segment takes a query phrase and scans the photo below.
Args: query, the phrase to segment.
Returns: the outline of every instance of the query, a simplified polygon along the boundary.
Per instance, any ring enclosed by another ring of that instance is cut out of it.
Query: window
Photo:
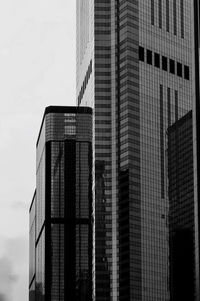
[[[169,87],[167,89],[167,108],[168,122],[168,127],[170,127],[171,123],[171,91]]]
[[[184,38],[184,5],[183,0],[181,0],[180,3],[181,18],[181,38]]]
[[[189,80],[189,67],[188,66],[184,66],[184,78],[188,80]]]
[[[166,29],[168,33],[169,31],[169,0],[166,0]]]
[[[175,121],[178,121],[178,92],[179,91],[175,90]]]
[[[151,65],[152,65],[152,51],[148,50],[147,51],[147,63]]]
[[[173,15],[174,29],[174,35],[177,35],[177,9],[176,0],[173,0]]]
[[[162,28],[162,0],[159,0],[159,4],[158,2],[159,8],[159,28]]]
[[[151,0],[151,24],[154,25],[154,0]]]
[[[162,57],[162,69],[166,71],[168,70],[167,61],[167,57],[163,56]]]
[[[178,62],[177,63],[177,75],[181,77],[182,77],[182,64]]]
[[[139,49],[139,59],[140,61],[144,61],[144,48],[140,46]]]
[[[170,60],[170,73],[175,74],[175,61],[171,59]]]
[[[155,67],[160,68],[160,55],[157,53],[155,53],[154,56],[154,63]]]
[[[163,91],[163,87],[164,86],[160,85],[160,151],[161,169],[161,198],[164,198],[164,185],[165,187],[164,178],[164,174],[165,170],[164,165],[164,118],[163,114],[164,104]]]

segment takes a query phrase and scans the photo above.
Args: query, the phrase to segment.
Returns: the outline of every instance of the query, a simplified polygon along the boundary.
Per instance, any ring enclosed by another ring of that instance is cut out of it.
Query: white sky
[[[28,237],[29,222],[28,211],[35,187],[35,146],[45,106],[51,105],[75,105],[75,8],[76,0],[5,0],[0,2],[0,100],[1,104],[0,115],[0,301],[28,301]]]

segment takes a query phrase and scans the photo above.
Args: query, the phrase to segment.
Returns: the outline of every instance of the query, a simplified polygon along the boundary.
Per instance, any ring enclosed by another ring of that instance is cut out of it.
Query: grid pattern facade
[[[36,234],[35,232],[36,228],[35,221],[35,209],[36,197],[36,193],[34,193],[33,199],[31,205],[29,213],[30,217],[29,222],[29,301],[35,301],[35,240]]]
[[[170,300],[195,300],[195,254],[194,207],[194,187],[193,164],[193,146],[192,111],[191,111],[168,128],[168,155],[169,203],[169,221],[170,271]]]
[[[167,180],[166,173],[167,160],[166,153],[167,138],[166,133],[168,126],[176,121],[184,115],[192,108],[192,85],[191,81],[187,81],[183,78],[177,76],[177,66],[174,62],[178,61],[183,65],[189,66],[190,71],[192,68],[192,63],[190,54],[192,38],[190,34],[191,26],[191,10],[190,1],[184,1],[184,38],[181,37],[181,12],[180,1],[169,1],[169,6],[163,1],[155,1],[153,9],[149,1],[140,1],[139,14],[139,21],[140,45],[149,50],[160,55],[160,58],[166,57],[167,68],[168,72],[160,68],[155,68],[155,58],[152,54],[152,62],[146,58],[147,63],[140,62],[140,69],[139,73],[140,83],[140,120],[141,132],[140,142],[141,150],[140,154],[141,162],[141,194],[142,260],[142,300],[167,300],[169,297],[169,265],[168,258],[169,254],[168,239],[168,193],[166,189]],[[150,26],[151,22],[152,8],[154,11],[154,25]]]
[[[95,175],[97,183],[101,170],[104,190],[98,192],[99,185],[96,185],[95,224],[96,230],[95,243],[96,249],[95,280],[96,300],[146,300],[159,301],[169,300],[170,296],[169,285],[169,252],[168,240],[169,236],[168,221],[167,162],[167,128],[192,109],[192,81],[190,76],[192,72],[192,35],[191,0],[160,1],[144,0],[97,0],[89,2],[90,6],[89,23],[91,35],[82,62],[77,57],[77,98],[90,61],[92,60],[93,64],[92,74],[79,104],[91,106],[94,110]],[[80,28],[80,6],[83,0],[77,0],[77,47],[81,49]],[[139,47],[145,48],[143,60],[139,59]],[[106,293],[110,286],[110,296]],[[107,270],[102,262],[106,262]],[[98,223],[103,214],[104,218]]]
[[[74,107],[48,107],[45,112],[37,144],[37,179],[36,196],[31,208],[30,215],[30,292],[31,300],[51,301],[56,300],[63,301],[67,299],[74,300],[88,301],[92,300],[92,252],[93,206],[92,201],[93,197],[92,192],[92,111],[88,108],[84,108],[78,109]],[[35,270],[32,268],[35,260]]]
[[[200,142],[199,138],[200,134],[200,123],[199,119],[200,109],[200,77],[199,73],[200,67],[200,5],[198,0],[193,0],[191,4],[192,6],[192,17],[194,25],[194,38],[193,69],[192,77],[193,85],[193,135],[194,157],[194,192],[195,214],[195,255],[196,263],[195,261],[196,275],[196,293],[195,297],[197,301],[200,297],[200,270],[199,257],[200,251],[199,247],[200,235],[200,218],[199,220],[200,212],[199,202],[200,190],[200,173],[199,164]]]
[[[89,39],[85,53],[84,58],[77,57],[77,98],[81,90],[81,86],[90,61],[92,61],[93,66],[91,75],[80,104],[82,107],[83,103],[95,108],[95,113],[93,125],[95,129],[95,134],[93,141],[95,152],[95,226],[96,233],[95,237],[95,270],[94,279],[96,300],[111,300],[112,288],[113,282],[112,265],[116,267],[114,257],[116,257],[112,246],[114,237],[116,233],[113,236],[112,229],[116,232],[115,228],[112,227],[112,223],[116,220],[112,204],[112,180],[116,177],[112,177],[111,162],[111,83],[111,1],[97,1],[89,0],[89,30],[90,34]],[[85,1],[77,1],[77,49],[82,48],[81,39],[80,21],[82,17],[81,3]],[[81,33],[87,35],[87,32]],[[113,215],[111,220],[111,211]]]

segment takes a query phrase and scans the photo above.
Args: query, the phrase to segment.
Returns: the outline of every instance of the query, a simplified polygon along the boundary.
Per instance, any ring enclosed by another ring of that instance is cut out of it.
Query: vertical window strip
[[[161,173],[161,198],[164,198],[164,145],[163,128],[164,128],[163,125],[163,87],[164,86],[160,85],[160,155]]]
[[[167,93],[167,103],[168,117],[168,127],[172,126],[171,125],[171,99],[170,92],[171,94],[170,89],[168,86]]]
[[[159,0],[159,28],[162,28],[162,0]]]
[[[184,2],[183,1],[185,0],[180,0],[180,9],[181,17],[180,15],[181,19],[181,38],[184,38]]]
[[[154,0],[151,0],[151,25],[154,25]]]
[[[175,121],[178,121],[178,92],[179,91],[175,90]]]
[[[176,0],[173,0],[173,16],[174,30],[174,35],[177,35],[177,9]]]
[[[198,17],[197,19],[198,25],[197,23],[199,33],[200,35],[200,2],[198,5],[198,14],[197,12]],[[199,49],[200,47],[200,38],[198,39],[199,41]]]
[[[166,29],[168,33],[169,31],[169,0],[166,0]]]
[[[175,182],[178,183],[179,183],[179,172],[178,168],[179,164],[179,158],[178,145],[179,135],[178,130],[178,126],[176,126],[175,133],[175,153],[176,161],[175,165],[176,169],[176,178]],[[179,121],[178,120],[178,92],[179,91],[175,90],[175,122]],[[176,188],[176,202],[179,203],[179,185],[177,185]]]

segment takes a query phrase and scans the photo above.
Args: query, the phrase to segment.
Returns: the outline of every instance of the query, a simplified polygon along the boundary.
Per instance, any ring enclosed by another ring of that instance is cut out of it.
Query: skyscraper
[[[46,108],[43,119],[37,143],[36,185],[36,189],[30,209],[30,276],[29,281],[30,297],[30,301],[35,300],[40,301],[67,300],[88,301],[92,300],[92,228],[93,220],[92,216],[93,212],[92,179],[92,112],[91,108],[63,107],[51,106]]]
[[[96,263],[95,284],[96,300],[113,300],[155,301],[170,300],[169,277],[169,240],[168,217],[169,205],[167,171],[167,129],[192,109],[193,47],[194,40],[193,1],[189,0],[156,1],[148,0],[77,0],[77,102],[79,106],[91,106],[94,110],[94,144],[96,181],[101,177],[103,185],[96,186],[95,222],[96,232],[95,245],[97,250],[95,259]],[[110,287],[110,296],[106,293]]]
[[[195,212],[195,255],[196,263],[195,261],[196,275],[196,300],[199,300],[200,296],[200,263],[199,265],[200,257],[200,248],[199,244],[200,240],[200,207],[199,203],[200,195],[200,163],[199,165],[200,159],[200,117],[199,119],[200,113],[200,72],[199,74],[200,66],[200,5],[198,0],[194,0],[192,3],[193,9],[194,41],[193,45],[194,49],[193,54],[193,72],[192,76],[193,88],[193,135],[194,157],[194,190]]]
[[[193,157],[193,136],[192,115],[192,111],[189,111],[188,113],[168,128],[168,167],[169,189],[169,241],[170,275],[170,300],[174,301],[179,300],[186,300],[195,301],[195,242],[194,195],[194,180]]]

